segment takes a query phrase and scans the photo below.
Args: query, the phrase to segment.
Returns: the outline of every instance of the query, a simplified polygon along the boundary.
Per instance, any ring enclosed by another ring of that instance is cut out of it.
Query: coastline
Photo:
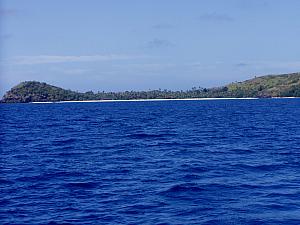
[[[36,104],[45,104],[58,103],[56,104],[65,103],[93,103],[100,102],[98,103],[113,102],[140,102],[159,101],[196,101],[215,100],[255,100],[260,98],[186,98],[184,99],[139,99],[121,100],[91,100],[73,101],[67,101],[49,102],[31,102],[29,103]]]
[[[56,103],[54,104],[69,103],[97,103],[116,102],[143,102],[162,101],[202,101],[221,100],[249,100],[268,99],[299,99],[300,97],[280,97],[262,98],[258,98],[250,97],[248,98],[195,98],[175,99],[139,99],[119,100],[87,100],[71,101],[67,101],[47,102],[30,102],[28,103],[35,104],[49,104]]]
[[[300,97],[300,73],[289,73],[291,74],[271,75],[262,76],[240,82],[234,82],[223,86],[212,88],[193,88],[190,90],[181,91],[171,90],[160,90],[136,91],[110,92],[104,92],[104,91],[95,93],[91,91],[82,93],[77,91],[68,90],[42,82],[36,81],[25,81],[11,88],[3,97],[0,103],[57,103],[79,103],[102,102],[129,102],[162,101],[187,101],[191,100],[195,101],[200,100],[208,100],[261,99],[281,99],[285,98],[290,99]],[[276,96],[286,96],[284,97],[274,97]],[[294,97],[287,97],[289,96],[296,96]],[[117,100],[110,100],[112,99],[119,99]]]

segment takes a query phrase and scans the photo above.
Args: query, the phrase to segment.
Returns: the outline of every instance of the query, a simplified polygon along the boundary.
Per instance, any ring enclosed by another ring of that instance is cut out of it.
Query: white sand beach
[[[185,99],[140,99],[122,100],[92,100],[74,101],[68,101],[50,102],[32,102],[30,103],[39,104],[60,103],[94,103],[98,102],[102,103],[107,102],[139,102],[158,101],[197,101],[216,100],[251,100],[260,99],[258,98],[187,98]]]

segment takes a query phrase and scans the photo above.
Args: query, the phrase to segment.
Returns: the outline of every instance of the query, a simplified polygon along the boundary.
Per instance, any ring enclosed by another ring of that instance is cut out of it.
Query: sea
[[[244,99],[238,100],[116,102],[35,104],[0,104],[0,224],[43,224],[47,225],[70,224],[157,224],[164,225],[195,224],[212,225],[221,224],[230,225],[237,224],[300,225],[300,99]]]

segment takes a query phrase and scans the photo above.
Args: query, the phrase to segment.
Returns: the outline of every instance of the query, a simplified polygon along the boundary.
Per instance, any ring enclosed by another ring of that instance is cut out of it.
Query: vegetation
[[[25,81],[14,87],[6,93],[1,101],[3,103],[16,103],[39,102],[75,101],[86,100],[119,100],[142,99],[173,99],[196,98],[208,98],[212,97],[216,98],[231,97],[239,98],[246,97],[257,97],[261,98],[276,97],[300,97],[300,73],[292,73],[294,74],[272,75],[264,76],[241,82],[232,83],[223,87],[213,88],[192,88],[191,90],[181,91],[160,90],[142,91],[109,92],[103,92],[93,93],[92,91],[81,93],[67,90],[44,83],[33,81]]]
[[[238,97],[300,97],[300,73],[293,73],[291,74],[275,75],[271,75],[259,77],[249,80],[242,82],[234,83],[227,85],[228,91],[232,97]]]

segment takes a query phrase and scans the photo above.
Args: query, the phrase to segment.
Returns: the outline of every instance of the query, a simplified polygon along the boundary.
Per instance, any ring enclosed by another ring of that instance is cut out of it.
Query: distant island
[[[209,88],[192,88],[191,90],[181,91],[162,90],[138,91],[110,92],[99,92],[95,93],[91,91],[83,93],[73,91],[50,85],[49,84],[35,81],[26,81],[19,84],[7,92],[2,98],[1,103],[18,103],[41,102],[77,101],[100,100],[118,100],[151,99],[176,99],[199,98],[260,98],[283,97],[300,97],[300,73],[290,73],[292,74],[272,75],[263,76],[240,82],[232,83],[221,87]]]

